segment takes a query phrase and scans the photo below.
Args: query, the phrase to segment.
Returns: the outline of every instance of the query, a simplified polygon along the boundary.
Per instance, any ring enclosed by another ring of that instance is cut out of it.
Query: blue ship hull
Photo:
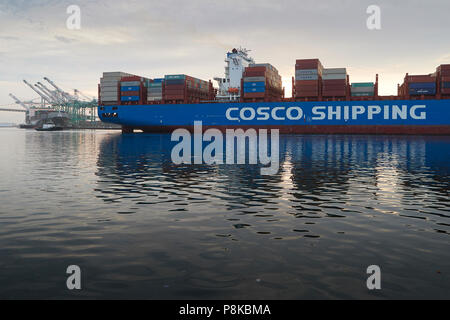
[[[135,128],[148,132],[171,132],[178,128],[184,128],[192,130],[195,122],[201,122],[203,129],[214,128],[222,130],[240,128],[256,128],[279,129],[281,133],[342,134],[417,134],[450,135],[450,100],[385,100],[381,101],[301,102],[224,103],[176,104],[99,106],[98,113],[101,121],[122,125],[124,132],[132,132]]]

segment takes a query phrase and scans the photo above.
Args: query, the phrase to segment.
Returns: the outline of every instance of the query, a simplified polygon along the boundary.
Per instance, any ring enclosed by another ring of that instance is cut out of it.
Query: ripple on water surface
[[[169,135],[123,135],[113,132],[76,131],[45,133],[5,129],[0,132],[0,198],[0,298],[53,298],[74,296],[64,290],[67,265],[78,264],[84,271],[85,288],[77,296],[89,298],[135,297],[140,298],[371,298],[449,298],[450,280],[450,208],[448,191],[450,184],[450,137],[332,136],[280,136],[280,171],[274,176],[261,176],[258,165],[174,165],[170,160],[172,143]],[[378,293],[368,292],[365,286],[366,268],[373,264],[381,265],[383,275],[383,290]]]

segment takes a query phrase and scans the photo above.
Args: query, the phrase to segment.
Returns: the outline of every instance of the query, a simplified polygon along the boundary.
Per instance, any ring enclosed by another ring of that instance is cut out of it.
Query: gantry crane
[[[78,124],[86,122],[93,122],[97,121],[96,116],[97,100],[82,93],[82,92],[74,88],[74,94],[72,95],[62,89],[47,77],[42,78],[51,85],[47,86],[42,82],[38,82],[33,85],[26,80],[22,81],[37,94],[41,100],[40,104],[33,102],[23,102],[15,96],[11,94],[10,95],[16,103],[22,106],[25,110],[3,108],[2,111],[26,112],[28,120],[31,109],[33,110],[40,105],[41,108],[51,109],[66,112],[73,124]]]

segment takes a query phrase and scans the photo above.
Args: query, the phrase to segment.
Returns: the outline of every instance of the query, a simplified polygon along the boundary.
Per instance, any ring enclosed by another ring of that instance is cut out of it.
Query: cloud
[[[64,37],[65,36],[55,36],[55,40],[56,39],[61,42],[66,43],[72,43],[77,41],[76,39]]]
[[[3,35],[5,36],[0,36],[0,39],[3,40],[19,40],[19,38],[14,36],[9,36]]]

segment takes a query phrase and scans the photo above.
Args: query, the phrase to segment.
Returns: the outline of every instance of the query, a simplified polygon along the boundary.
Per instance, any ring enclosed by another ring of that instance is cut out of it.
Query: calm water
[[[74,131],[49,133],[0,128],[0,298],[74,298],[231,299],[377,298],[450,298],[450,137],[300,136],[281,136],[280,148],[282,167],[277,176],[261,176],[258,166],[173,165],[170,160],[171,143],[168,135],[122,135],[117,132]],[[82,268],[82,291],[72,293],[66,289],[66,267],[74,263]],[[366,286],[366,268],[373,264],[381,266],[383,290],[371,293]]]

